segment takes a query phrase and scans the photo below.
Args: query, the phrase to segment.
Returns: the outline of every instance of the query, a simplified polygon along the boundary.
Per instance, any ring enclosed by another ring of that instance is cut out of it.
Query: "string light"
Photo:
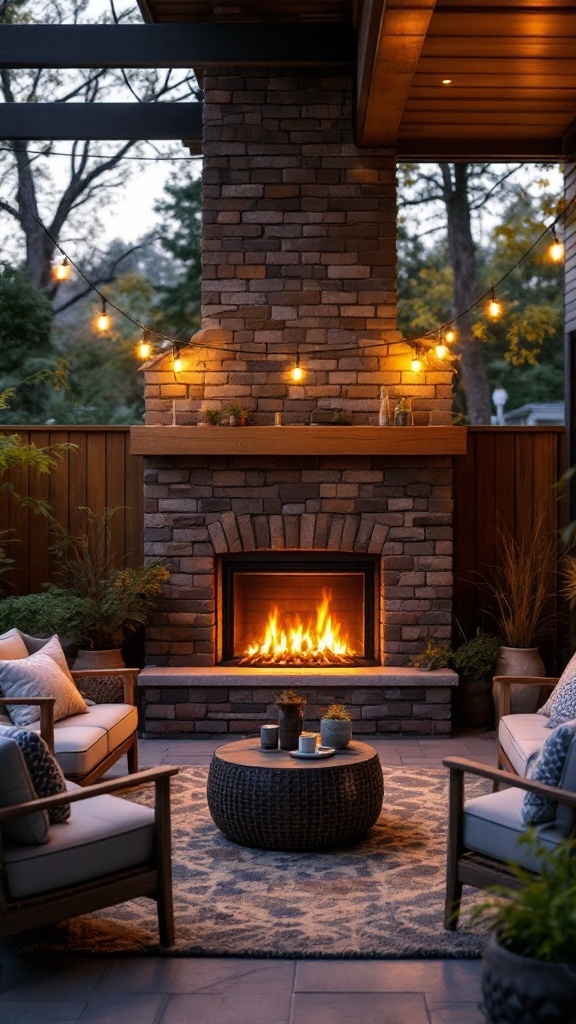
[[[444,334],[444,340],[447,344],[451,344],[456,341],[457,336],[457,332],[453,327],[449,327]]]
[[[443,360],[446,358],[449,353],[449,349],[441,337],[441,339],[435,347],[435,353],[438,359]]]
[[[413,373],[419,373],[422,368],[422,360],[420,350],[421,349],[417,348],[413,357],[411,361],[411,369]]]
[[[61,262],[52,268],[52,274],[55,280],[61,283],[69,280],[71,273],[71,267],[66,256]]]
[[[301,354],[297,353],[295,364],[291,371],[291,377],[294,382],[298,383],[302,381],[304,377],[304,371],[300,364],[300,355]]]
[[[111,318],[107,311],[106,300],[102,297],[102,306],[100,314],[97,317],[94,323],[97,330],[102,333],[107,332],[111,325]]]
[[[173,354],[173,358],[172,363],[174,373],[182,372],[183,367],[183,361],[180,355],[180,350],[176,349]]]
[[[491,286],[491,297],[487,307],[487,313],[493,320],[497,320],[500,317],[502,310],[501,304],[496,297],[494,285]]]
[[[563,262],[564,258],[564,244],[559,240],[555,230],[552,228],[553,240],[548,249],[548,255],[552,262],[557,263]]]
[[[147,336],[145,331],[141,341],[137,347],[137,353],[140,359],[144,361],[148,360],[152,354],[153,348],[152,344],[148,341]]]

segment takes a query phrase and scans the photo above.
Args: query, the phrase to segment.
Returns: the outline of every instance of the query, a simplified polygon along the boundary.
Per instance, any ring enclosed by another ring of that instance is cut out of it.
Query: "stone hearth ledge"
[[[147,666],[140,673],[137,680],[139,687],[187,687],[191,686],[232,687],[247,685],[251,687],[290,686],[304,685],[349,687],[355,684],[364,688],[368,686],[425,687],[456,687],[460,678],[453,670],[445,669],[428,671],[410,667],[378,666],[345,667],[330,669],[298,668],[286,669],[239,666],[215,666],[211,667],[195,666],[161,667]]]

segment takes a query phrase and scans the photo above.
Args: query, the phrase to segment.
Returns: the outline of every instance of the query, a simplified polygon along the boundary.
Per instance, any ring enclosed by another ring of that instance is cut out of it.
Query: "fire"
[[[239,664],[305,665],[340,664],[350,664],[354,658],[354,651],[348,646],[348,638],[341,635],[341,627],[339,623],[334,623],[330,611],[331,594],[323,590],[323,598],[316,610],[316,625],[309,621],[306,627],[299,617],[295,624],[286,624],[277,607],[274,606],[268,617],[264,638],[261,643],[255,642],[249,645]]]

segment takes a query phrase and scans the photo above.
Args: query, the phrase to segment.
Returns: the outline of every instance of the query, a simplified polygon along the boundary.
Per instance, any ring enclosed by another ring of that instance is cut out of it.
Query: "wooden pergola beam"
[[[435,0],[364,0],[358,38],[357,123],[357,143],[361,146],[394,146],[408,95],[435,5]]]
[[[347,25],[310,23],[277,25],[268,23],[262,24],[216,23],[218,24],[129,25],[0,25],[0,67],[7,68],[204,68],[230,66],[336,66],[354,63],[356,57],[355,36]]]
[[[95,104],[73,103],[0,103],[0,138],[10,140],[166,140],[202,140],[202,103],[107,103]]]

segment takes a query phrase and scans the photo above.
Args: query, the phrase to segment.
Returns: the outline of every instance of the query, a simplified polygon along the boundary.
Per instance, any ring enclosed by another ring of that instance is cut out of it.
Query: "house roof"
[[[469,0],[138,0],[146,20],[159,23],[180,22],[297,22],[305,29],[306,22],[347,23],[358,32],[358,143],[367,146],[395,146],[401,159],[556,160],[573,156],[576,149],[576,5],[570,0],[494,0],[474,3]]]

